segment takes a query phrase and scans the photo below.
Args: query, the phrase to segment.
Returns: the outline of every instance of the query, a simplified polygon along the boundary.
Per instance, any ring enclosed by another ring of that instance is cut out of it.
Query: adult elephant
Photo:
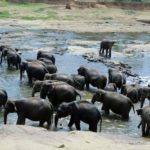
[[[75,125],[77,130],[80,130],[80,121],[82,121],[88,124],[89,124],[89,130],[95,132],[97,132],[97,125],[100,120],[100,130],[101,132],[101,127],[102,119],[101,115],[98,109],[91,103],[87,101],[74,101],[76,102],[64,103],[60,104],[60,105],[57,110],[55,117],[55,127],[57,127],[57,125],[59,118],[65,117],[71,115],[70,121],[68,125],[69,128],[71,128],[74,123]]]
[[[2,106],[6,106],[5,105],[8,99],[8,95],[6,91],[7,90],[0,89],[0,107]]]
[[[121,94],[125,95],[130,98],[133,103],[138,103],[136,102],[140,101],[140,97],[141,93],[140,92],[140,88],[141,88],[143,87],[137,84],[132,84],[130,85],[122,85],[121,90]]]
[[[104,89],[106,91],[117,92],[117,87],[115,83],[108,83]]]
[[[104,51],[106,51],[106,55],[104,56],[109,57],[111,57],[111,51],[113,44],[114,46],[115,41],[113,41],[103,40],[102,42],[101,40],[100,47],[99,55],[104,55]]]
[[[141,120],[138,126],[139,129],[142,124],[142,136],[145,137],[150,135],[150,106],[147,106],[141,109],[138,109],[137,112],[138,115],[141,115]]]
[[[79,95],[81,99],[81,96],[80,95],[75,88],[68,84],[63,82],[55,82],[53,83],[44,83],[42,86],[40,93],[40,97],[43,99],[47,98],[45,97],[47,96],[49,100],[53,105],[55,107],[56,107],[63,102],[70,102],[76,100],[77,95],[78,97]]]
[[[134,111],[134,106],[131,100],[127,97],[121,94],[114,92],[106,91],[102,90],[98,90],[93,96],[92,101],[92,103],[95,103],[95,101],[101,102],[103,103],[102,107],[102,110],[106,111],[105,112],[105,114],[109,114],[109,111],[111,108],[112,112],[113,112],[117,114],[122,116],[123,119],[128,120],[129,118],[129,113],[131,109],[132,106]]]
[[[117,88],[121,89],[122,85],[125,84],[126,84],[126,76],[121,72],[117,70],[110,68],[108,70],[108,75],[109,81],[107,82],[111,83],[115,83],[117,87]]]
[[[6,106],[5,104],[4,119],[4,124],[7,124],[7,115],[10,113],[17,113],[18,116],[17,123],[15,124],[24,125],[25,123],[26,118],[34,121],[38,121],[40,122],[39,125],[40,126],[42,127],[45,122],[47,122],[47,127],[49,130],[49,126],[50,127],[53,114],[53,108],[50,102],[46,100],[38,100],[34,98],[34,100],[32,97],[32,100],[23,100],[11,101],[7,101]]]
[[[46,51],[38,51],[37,55],[37,59],[44,58],[51,60],[53,63],[54,65],[55,63],[55,59],[54,55],[50,54],[50,52]]]
[[[140,95],[141,107],[142,108],[144,104],[146,97],[150,102],[150,87],[144,86],[140,88],[139,91]]]
[[[83,90],[85,85],[85,78],[84,77],[79,75],[73,74],[71,76],[67,74],[61,73],[55,73],[53,74],[45,74],[45,75],[44,79],[47,80],[55,80],[62,81],[68,83],[68,84],[73,86],[74,87],[78,89]]]
[[[22,80],[22,75],[25,70],[26,72],[28,77],[28,81],[31,86],[32,84],[32,80],[33,78],[37,80],[43,80],[46,73],[48,73],[48,71],[44,65],[37,62],[29,62],[25,61],[21,63],[20,66],[20,80]]]
[[[82,66],[80,66],[80,68],[78,70],[78,74],[84,76],[85,78],[85,82],[87,90],[89,90],[89,84],[91,84],[91,85],[100,89],[104,89],[104,88],[106,85],[107,81],[107,77],[101,74],[96,70],[94,69],[90,69],[86,67]]]
[[[7,59],[7,63],[9,69],[11,66],[15,66],[17,70],[18,69],[19,69],[20,64],[21,62],[21,58],[19,54],[18,55],[17,51],[5,50],[7,51],[3,51],[1,57],[1,64],[3,59],[2,60],[3,56],[5,58],[6,55]]]

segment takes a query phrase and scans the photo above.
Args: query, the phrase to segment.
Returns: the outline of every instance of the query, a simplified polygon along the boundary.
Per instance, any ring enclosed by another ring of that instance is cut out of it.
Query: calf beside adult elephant
[[[78,69],[78,74],[84,76],[85,78],[85,82],[87,90],[89,90],[89,84],[91,84],[91,85],[100,89],[104,89],[107,83],[107,77],[101,74],[96,70],[94,69],[90,69],[86,67],[82,66]]]
[[[107,82],[111,83],[115,83],[118,89],[119,88],[120,89],[124,83],[125,85],[126,83],[126,76],[122,73],[120,71],[110,68],[108,70],[108,77],[109,81]]]
[[[2,89],[0,89],[0,107],[2,106],[6,106],[5,105],[8,99],[8,95],[6,91]]]
[[[102,107],[102,110],[106,111],[105,112],[105,114],[109,114],[110,113],[109,110],[113,110],[111,111],[117,114],[120,115],[121,115],[123,119],[128,120],[129,118],[129,113],[132,107],[133,107],[133,111],[134,110],[134,106],[131,100],[127,97],[121,94],[114,92],[106,91],[102,90],[98,90],[93,96],[92,101],[92,103],[95,103],[97,101],[103,103]]]
[[[26,124],[25,123],[26,118],[35,121],[39,121],[39,126],[41,126],[41,128],[46,121],[47,123],[47,128],[48,130],[51,124],[53,113],[53,108],[50,102],[46,100],[43,100],[34,98],[34,100],[32,97],[32,100],[23,100],[11,101],[7,101],[6,106],[5,104],[4,117],[4,124],[7,124],[7,115],[10,113],[17,113],[18,119],[16,124],[22,125]]]
[[[41,98],[43,99],[47,98],[45,97],[47,96],[49,100],[53,105],[55,107],[56,107],[63,102],[70,102],[76,100],[76,97],[79,96],[81,98],[80,94],[79,94],[75,88],[68,84],[64,82],[56,82],[52,83],[44,83],[41,88],[40,95]]]
[[[145,137],[150,135],[150,106],[147,106],[141,109],[138,109],[137,112],[138,115],[141,115],[141,120],[138,126],[139,129],[142,124],[142,136]]]
[[[55,127],[57,127],[57,125],[59,118],[65,117],[71,115],[70,121],[68,125],[69,128],[71,128],[74,123],[75,125],[77,130],[80,130],[80,121],[82,121],[88,124],[89,124],[89,130],[92,131],[97,132],[97,125],[100,120],[100,130],[101,132],[101,127],[102,119],[101,115],[98,109],[91,103],[87,101],[74,101],[76,102],[64,103],[60,104],[60,105],[57,110],[55,118]]]

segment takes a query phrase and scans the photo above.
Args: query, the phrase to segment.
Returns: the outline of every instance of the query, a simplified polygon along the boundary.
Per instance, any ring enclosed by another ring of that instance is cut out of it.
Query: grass
[[[1,19],[5,18],[9,18],[10,16],[10,15],[9,11],[5,10],[4,11],[0,11],[0,18],[3,18]]]

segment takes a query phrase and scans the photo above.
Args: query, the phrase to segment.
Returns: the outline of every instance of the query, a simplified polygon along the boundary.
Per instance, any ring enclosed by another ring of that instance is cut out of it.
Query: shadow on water
[[[76,73],[80,65],[85,65],[98,70],[103,74],[107,75],[107,67],[100,63],[89,62],[79,55],[68,53],[68,46],[77,46],[78,49],[83,48],[87,49],[90,48],[94,48],[97,52],[99,49],[99,44],[102,39],[110,39],[117,40],[117,44],[115,44],[114,49],[118,52],[122,53],[122,51],[127,44],[134,43],[148,43],[150,40],[148,34],[144,34],[138,33],[134,34],[118,33],[88,34],[90,33],[79,34],[71,32],[58,31],[50,30],[37,30],[15,29],[16,28],[7,29],[3,28],[0,33],[1,39],[0,41],[0,45],[8,45],[12,47],[20,48],[22,52],[21,56],[23,60],[28,59],[36,59],[36,55],[38,50],[47,50],[51,51],[55,53],[56,60],[56,65],[58,68],[58,72],[66,73],[70,74],[72,73]],[[27,84],[27,77],[23,78],[22,83],[19,79],[19,71],[12,70],[8,70],[6,62],[4,62],[0,68],[0,74],[1,72],[0,81],[0,88],[5,89],[8,93],[10,99],[20,99],[31,96],[31,88]],[[130,136],[137,137],[141,137],[141,131],[137,127],[140,119],[131,109],[130,116],[130,120],[127,122],[123,121],[117,116],[112,113],[109,117],[103,116],[103,121],[102,132],[121,135],[126,134]],[[149,53],[142,56],[137,56],[132,59],[132,57],[125,57],[121,58],[117,57],[117,59],[126,62],[142,75],[142,76],[149,76],[150,72],[149,67],[150,69],[150,64],[148,61],[150,57]],[[69,130],[67,126],[69,117],[66,119],[60,119],[59,124],[58,130],[60,131]],[[15,124],[16,120],[16,114],[10,114],[8,124]],[[82,130],[87,130],[88,128],[87,124],[81,123]],[[27,120],[27,124],[37,126],[37,124]],[[3,121],[2,113],[0,113],[0,125]],[[62,55],[56,54],[62,50],[66,52]],[[96,103],[96,104],[100,110],[102,104]],[[135,108],[139,108],[139,104],[135,104]],[[6,32],[7,30],[8,34],[1,34],[1,33]],[[146,79],[149,80],[149,77]]]

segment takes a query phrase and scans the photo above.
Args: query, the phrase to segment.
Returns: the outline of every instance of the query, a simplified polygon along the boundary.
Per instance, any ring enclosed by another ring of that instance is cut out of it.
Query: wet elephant
[[[104,51],[106,51],[106,55],[104,56],[109,57],[111,57],[111,51],[113,44],[114,46],[115,41],[113,41],[103,40],[102,42],[101,40],[100,48],[99,55],[104,55]]]
[[[37,55],[37,59],[44,58],[51,60],[53,63],[54,65],[55,63],[55,59],[54,54],[53,56],[50,52],[46,51],[38,51]]]
[[[110,68],[108,70],[108,75],[109,81],[107,82],[111,83],[115,83],[117,87],[117,88],[121,89],[122,85],[125,84],[126,84],[126,76],[121,72],[117,70]]]
[[[33,99],[32,97],[32,100],[23,100],[11,101],[7,101],[6,106],[5,104],[4,117],[4,124],[7,124],[7,115],[10,113],[17,113],[18,119],[16,124],[23,125],[25,124],[25,120],[28,119],[32,120],[33,121],[38,121],[40,122],[39,125],[40,126],[42,127],[45,122],[47,122],[47,127],[49,130],[49,126],[50,127],[53,114],[53,108],[50,102],[46,100],[40,100],[35,98]]]
[[[128,120],[129,118],[129,113],[132,107],[133,107],[133,111],[134,110],[134,106],[131,100],[127,97],[121,94],[114,92],[106,91],[99,89],[101,90],[99,90],[94,94],[92,99],[92,103],[95,103],[97,101],[103,103],[102,107],[102,110],[106,111],[105,112],[105,114],[109,114],[110,113],[109,110],[110,110],[115,113],[122,116],[123,119]]]
[[[7,90],[1,89],[0,90],[0,108],[1,106],[5,106],[5,105],[8,99],[8,95],[6,91]]]
[[[117,91],[117,87],[115,83],[108,83],[104,89],[106,91],[118,92]]]
[[[33,78],[37,80],[43,80],[46,73],[48,73],[48,71],[44,65],[37,62],[29,62],[25,61],[21,63],[20,66],[20,80],[22,80],[22,75],[25,70],[26,72],[28,77],[28,81],[31,86],[32,84],[32,80]]]
[[[85,82],[87,90],[89,90],[89,84],[91,84],[91,85],[100,89],[104,89],[106,85],[107,81],[107,77],[101,74],[96,70],[94,69],[90,69],[86,67],[82,66],[80,68],[79,66],[78,73],[78,74],[85,77]]]
[[[63,83],[61,82],[55,82],[53,83],[44,83],[41,88],[40,95],[41,98],[44,99],[47,97],[48,97],[49,101],[54,105],[52,106],[56,107],[63,102],[70,102],[76,100],[77,96],[79,96],[81,98],[80,94],[79,94],[75,88],[68,84],[64,82]]]
[[[74,123],[75,125],[77,130],[80,130],[80,121],[82,121],[88,124],[89,126],[89,130],[92,131],[97,132],[97,125],[100,120],[100,130],[101,132],[101,127],[102,119],[101,115],[98,109],[91,103],[87,101],[74,101],[76,102],[64,103],[60,104],[60,105],[57,110],[55,117],[55,127],[57,127],[57,125],[59,118],[65,117],[70,115],[71,116],[70,121],[68,125],[69,128],[71,128]]]
[[[138,126],[139,129],[142,124],[142,136],[145,137],[150,135],[150,106],[147,106],[141,109],[138,109],[137,112],[138,115],[141,115],[141,120]]]
[[[125,95],[130,98],[133,103],[136,103],[140,101],[140,90],[139,92],[140,88],[141,88],[143,87],[137,84],[132,84],[130,85],[122,85],[121,90],[121,94]]]

